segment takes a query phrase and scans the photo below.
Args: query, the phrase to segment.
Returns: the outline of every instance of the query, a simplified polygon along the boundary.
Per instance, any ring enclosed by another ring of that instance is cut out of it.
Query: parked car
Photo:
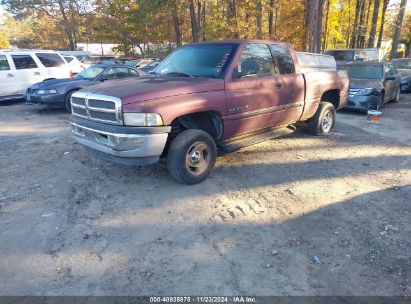
[[[353,61],[384,61],[386,53],[382,49],[378,48],[366,48],[364,49],[341,49],[329,50],[325,52],[326,55],[330,55],[334,57],[338,65]]]
[[[411,58],[403,58],[399,59],[393,59],[392,62],[395,68],[397,69],[401,76],[401,91],[404,92],[411,92]]]
[[[126,63],[126,64],[135,68],[141,68],[146,66],[152,62],[156,60],[157,59],[151,58],[144,58],[146,59],[141,59],[131,60]]]
[[[349,101],[346,107],[366,111],[370,109],[381,109],[386,102],[398,102],[400,97],[400,87],[401,77],[391,62],[355,62],[342,65],[340,68],[348,72],[350,79]]]
[[[23,98],[28,87],[38,82],[50,79],[70,77],[70,70],[66,62],[63,57],[55,52],[51,51],[36,50],[34,51],[0,51],[0,101],[11,99]]]
[[[176,50],[160,63],[156,70],[156,77],[143,77],[135,81],[125,80],[97,85],[92,88],[87,88],[73,94],[71,100],[73,112],[71,121],[72,131],[77,141],[86,147],[92,155],[109,161],[130,165],[147,165],[157,162],[160,157],[166,157],[169,171],[175,180],[182,183],[193,184],[201,182],[209,175],[215,164],[218,149],[227,152],[284,134],[288,125],[301,121],[306,121],[310,132],[317,135],[330,133],[334,129],[337,109],[344,107],[348,98],[349,79],[345,71],[322,71],[301,73],[294,49],[287,43],[257,40],[230,40],[218,42],[210,42],[184,46]]]
[[[148,64],[140,68],[138,68],[138,71],[142,74],[147,74],[154,70],[159,64],[160,64],[161,60],[156,60],[152,61]]]
[[[83,65],[87,68],[93,65],[98,64],[114,64],[117,58],[116,56],[98,56],[92,55],[94,56],[86,56],[81,58],[83,59],[80,60]]]
[[[81,61],[76,58],[78,57],[72,56],[63,56],[66,61],[67,62],[70,69],[70,77],[72,77],[80,72],[85,69],[85,67],[81,62]]]
[[[139,76],[138,71],[125,65],[100,64],[98,65],[94,65],[82,71],[73,77],[71,78],[51,80],[38,83],[32,86],[27,90],[26,99],[28,103],[42,104],[51,107],[65,107],[67,111],[71,112],[70,98],[73,93],[83,88],[108,80],[128,78],[134,78]]]

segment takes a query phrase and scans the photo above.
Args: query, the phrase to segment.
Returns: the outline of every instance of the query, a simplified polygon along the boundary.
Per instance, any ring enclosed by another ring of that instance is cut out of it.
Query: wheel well
[[[199,129],[204,131],[208,133],[216,140],[220,139],[222,136],[223,130],[222,117],[218,112],[214,111],[207,111],[205,112],[200,112],[192,113],[178,117],[173,121],[171,125],[179,124],[181,126],[185,129]]]
[[[197,129],[202,130],[206,132],[212,136],[215,141],[217,141],[222,137],[223,133],[223,124],[221,115],[216,111],[206,111],[202,112],[198,112],[180,116],[174,119],[171,124],[172,129],[168,137],[167,143],[162,156],[165,156],[168,150],[169,145],[178,134],[187,129]]]
[[[326,101],[332,103],[336,109],[338,109],[340,102],[340,91],[337,89],[333,89],[335,90],[331,90],[324,92],[321,98],[321,101]]]

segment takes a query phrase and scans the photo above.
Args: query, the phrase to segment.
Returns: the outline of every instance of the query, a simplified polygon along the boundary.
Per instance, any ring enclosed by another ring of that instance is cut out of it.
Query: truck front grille
[[[123,123],[122,119],[121,102],[120,98],[110,96],[88,93],[77,92],[72,95],[71,99],[72,113],[73,115],[91,120],[96,121],[112,124],[122,125]]]

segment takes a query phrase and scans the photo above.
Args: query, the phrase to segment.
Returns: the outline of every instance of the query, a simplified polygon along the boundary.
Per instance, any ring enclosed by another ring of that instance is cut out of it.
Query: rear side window
[[[248,44],[244,49],[241,56],[240,60],[234,72],[233,78],[248,77],[252,76],[257,77],[271,76],[275,75],[275,70],[272,56],[268,46],[265,44]]]
[[[125,78],[129,77],[129,73],[127,68],[110,68],[104,72],[104,76],[108,79],[116,79]]]
[[[12,58],[17,70],[28,69],[33,69],[38,67],[33,58],[29,55],[11,55]]]
[[[394,75],[388,64],[387,63],[384,67],[385,73],[386,76],[390,76]]]
[[[289,49],[284,45],[274,44],[273,43],[270,47],[273,57],[280,74],[290,74],[295,73],[295,69],[294,62]]]
[[[53,53],[36,53],[36,55],[41,62],[45,67],[58,67],[65,64],[61,57],[57,54]]]
[[[131,77],[138,77],[139,75],[137,71],[132,69],[129,69],[129,70]]]
[[[7,59],[5,55],[0,55],[0,70],[10,70],[10,67]]]
[[[65,60],[69,63],[74,59],[71,57],[64,57]]]

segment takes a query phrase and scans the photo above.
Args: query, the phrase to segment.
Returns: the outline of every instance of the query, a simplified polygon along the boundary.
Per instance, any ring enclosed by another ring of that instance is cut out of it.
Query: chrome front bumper
[[[105,160],[128,165],[145,165],[157,162],[162,154],[167,141],[168,135],[167,128],[164,133],[152,132],[154,133],[147,132],[149,128],[142,128],[145,132],[139,133],[139,128],[133,128],[117,126],[109,128],[116,128],[113,131],[103,130],[108,128],[95,128],[76,122],[72,121],[71,126],[72,132],[77,142],[86,147],[88,151],[95,156]],[[134,133],[126,132],[122,133],[122,127],[126,130],[134,129]]]

